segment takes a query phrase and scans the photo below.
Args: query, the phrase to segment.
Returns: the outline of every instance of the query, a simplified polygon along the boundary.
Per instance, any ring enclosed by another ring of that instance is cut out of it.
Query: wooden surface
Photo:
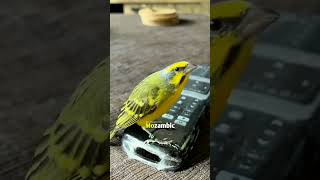
[[[134,15],[130,16],[120,15],[111,15],[110,20],[111,42],[110,40],[111,82],[110,88],[111,116],[111,127],[113,127],[121,106],[137,83],[150,74],[161,69],[170,64],[189,57],[189,61],[196,64],[209,63],[210,54],[209,53],[209,18],[206,16],[186,15],[179,17],[183,20],[181,24],[173,27],[147,27],[142,25],[138,16]],[[207,149],[197,146],[195,147],[196,151],[195,155],[191,156],[194,160],[183,171],[177,172],[161,172],[134,160],[129,160],[126,155],[119,146],[111,146],[111,179],[164,179],[180,179],[184,178],[191,179],[209,179],[210,170],[209,155],[209,144],[206,145]],[[203,136],[202,140],[210,135],[208,131],[202,131]]]

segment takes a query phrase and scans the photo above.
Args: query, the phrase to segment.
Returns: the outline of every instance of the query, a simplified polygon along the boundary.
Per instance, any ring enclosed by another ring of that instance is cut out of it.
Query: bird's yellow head
[[[264,30],[268,26],[279,18],[279,14],[274,11],[270,9],[262,8],[257,7],[250,3],[246,1],[242,0],[230,0],[217,3],[211,6],[210,13],[210,22],[211,38],[218,38],[233,36],[234,40],[233,44],[240,43],[256,35]]]
[[[278,18],[280,15],[270,9],[260,8],[244,0],[227,0],[229,1],[224,1],[211,5],[210,12],[210,50],[211,56],[210,61],[211,83],[211,94],[213,95],[213,99],[211,102],[211,111],[210,116],[211,122],[211,126],[213,126],[221,113],[232,90],[249,61],[254,43],[255,37]]]
[[[219,68],[226,64],[230,65],[230,61],[234,61],[241,53],[243,46],[249,46],[248,42],[252,44],[253,39],[268,26],[279,18],[279,14],[272,10],[263,8],[259,8],[248,2],[243,0],[231,0],[227,1],[223,1],[212,5],[210,9],[210,26],[211,48],[211,72],[216,74]],[[216,75],[211,74],[211,77],[215,77]],[[223,71],[226,69],[219,69]]]
[[[211,46],[210,51],[211,55],[210,70],[213,84],[215,84],[218,79],[241,54],[243,51],[251,51],[253,44],[253,39],[269,25],[276,20],[280,16],[275,12],[268,9],[259,8],[248,2],[243,0],[229,0],[220,2],[211,5],[210,10],[210,39]]]
[[[184,61],[180,61],[180,62],[175,63],[167,67],[161,72],[162,74],[170,84],[176,86],[176,87],[182,84],[188,78],[186,78],[196,67],[196,66],[188,62]]]

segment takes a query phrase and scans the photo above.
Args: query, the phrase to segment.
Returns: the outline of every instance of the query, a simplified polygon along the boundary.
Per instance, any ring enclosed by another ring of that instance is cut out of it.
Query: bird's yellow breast
[[[144,127],[146,126],[146,124],[158,119],[159,118],[169,110],[178,100],[184,88],[188,81],[189,77],[189,75],[187,75],[185,79],[182,83],[177,89],[174,94],[170,96],[166,99],[157,107],[153,113],[147,115],[140,119],[137,123],[139,126]]]
[[[211,51],[212,55],[211,60],[212,64],[216,63],[221,63],[216,65],[218,67],[212,67],[212,76],[216,76],[216,80],[212,82],[211,86],[211,94],[213,94],[213,99],[210,105],[210,120],[211,122],[209,126],[214,127],[218,119],[220,114],[222,113],[227,102],[227,100],[230,95],[232,90],[236,84],[240,77],[241,72],[242,73],[249,62],[252,48],[253,46],[253,37],[242,44],[240,48],[239,53],[235,58],[234,63],[223,75],[215,74],[219,70],[219,66],[223,65],[223,61],[226,60],[225,55],[221,55],[221,53],[229,54],[230,49],[225,46],[211,46]]]

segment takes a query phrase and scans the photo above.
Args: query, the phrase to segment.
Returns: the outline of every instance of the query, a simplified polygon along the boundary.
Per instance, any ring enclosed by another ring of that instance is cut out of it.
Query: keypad
[[[197,110],[197,109],[201,104],[201,103],[198,99],[191,97],[183,95],[179,98],[179,99],[177,103],[172,107],[168,110],[170,111],[163,115],[162,114],[162,118],[172,121],[177,124],[181,126],[187,126],[188,123],[192,117],[192,116]]]
[[[296,122],[289,120],[285,120],[279,117],[252,110],[252,103],[249,108],[229,105],[211,135],[211,147],[212,167],[211,172],[215,172],[216,180],[229,180],[270,179],[279,178],[281,179],[279,175],[288,170],[288,163],[292,164],[291,157],[295,153],[296,147],[304,135],[303,128],[298,126],[307,122],[302,119]],[[306,18],[294,16],[287,16],[283,12],[280,19],[262,33],[259,39],[264,44],[258,44],[257,48],[250,63],[242,75],[237,87],[238,90],[261,95],[263,100],[271,96],[272,100],[287,101],[288,104],[300,105],[304,107],[316,106],[315,101],[317,98],[320,87],[319,68],[315,66],[311,66],[289,63],[298,59],[288,59],[282,62],[281,58],[292,57],[291,51],[299,51],[305,54],[312,52],[315,54],[314,62],[318,61],[320,46],[317,45],[319,37],[319,18]],[[252,96],[250,100],[257,100],[255,105],[263,108],[264,104],[258,104],[260,96]],[[307,64],[311,59],[298,57]],[[276,50],[274,54],[268,54],[272,52],[273,47]],[[275,103],[275,108],[283,108]],[[277,53],[282,53],[278,60]],[[271,58],[265,59],[266,55]],[[263,48],[269,49],[266,52]],[[279,50],[283,47],[283,52]],[[242,102],[232,102],[235,104]],[[289,51],[285,50],[289,47]]]
[[[169,114],[164,114],[163,113],[162,118],[170,120],[173,120],[174,116]]]
[[[274,96],[278,98],[298,103],[307,104],[312,103],[316,96],[319,89],[320,85],[319,71],[317,69],[300,65],[289,63],[282,62],[274,60],[266,60],[260,57],[254,57],[248,67],[239,84],[238,88],[249,91],[256,92],[269,95]]]
[[[250,110],[236,106],[229,105],[227,109],[212,132],[211,131],[212,137],[211,149],[213,161],[216,169],[225,170],[248,177],[251,177],[258,172],[271,157],[276,146],[276,142],[280,139],[286,139],[285,132],[287,132],[289,126],[285,121],[278,117],[276,117],[259,112]]]
[[[206,78],[210,79],[210,67],[206,65],[199,65],[192,73],[193,76],[197,76]]]
[[[190,79],[188,85],[186,85],[185,89],[191,91],[196,92],[202,94],[206,94],[204,95],[208,94],[208,93],[210,89],[210,84],[206,82],[203,82],[198,80]]]

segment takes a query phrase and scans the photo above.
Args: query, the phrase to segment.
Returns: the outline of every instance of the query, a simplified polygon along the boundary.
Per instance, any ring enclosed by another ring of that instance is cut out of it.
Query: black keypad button
[[[243,108],[237,106],[229,105],[214,129],[212,137],[214,142],[217,144],[224,144],[220,147],[215,147],[211,149],[213,152],[215,161],[217,164],[214,168],[221,169],[226,169],[244,176],[251,177],[258,172],[272,155],[279,140],[287,137],[284,132],[287,128],[287,124],[281,118],[266,114],[256,111]],[[232,134],[232,138],[230,138]]]
[[[320,87],[319,69],[308,67],[306,66],[286,63],[275,60],[267,60],[260,57],[254,57],[240,81],[238,88],[259,93],[273,96],[290,101],[298,103],[306,104],[311,103],[315,98]]]

